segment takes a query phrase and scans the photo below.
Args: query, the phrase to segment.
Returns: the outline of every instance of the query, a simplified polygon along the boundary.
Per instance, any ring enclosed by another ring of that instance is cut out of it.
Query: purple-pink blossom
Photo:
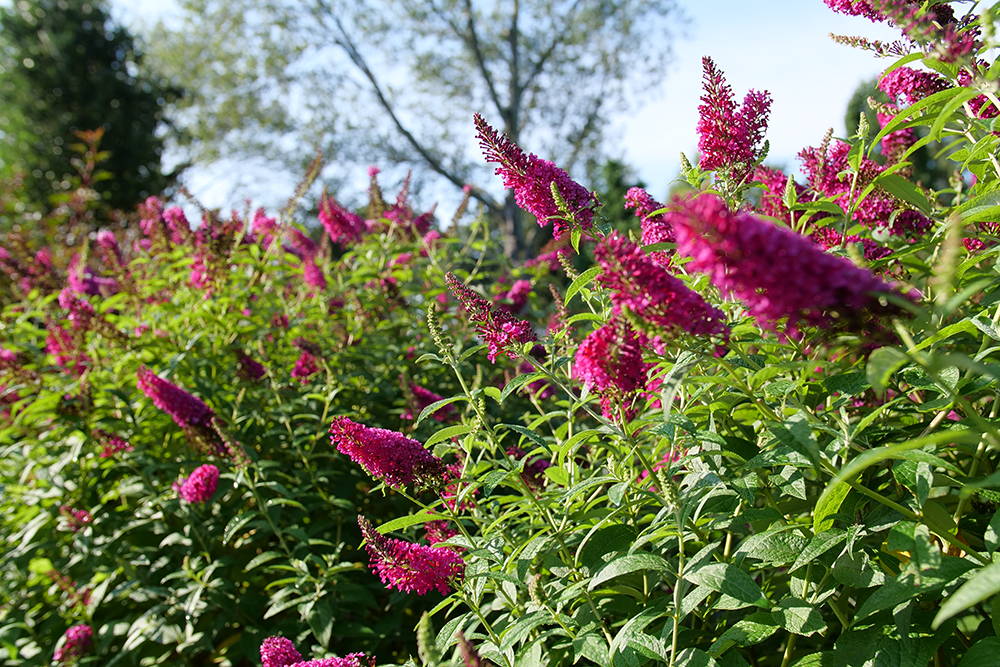
[[[408,386],[410,391],[411,403],[409,408],[401,415],[401,419],[408,420],[415,420],[422,410],[428,406],[438,401],[443,400],[444,397],[416,383],[410,383]],[[455,418],[456,413],[454,404],[448,404],[438,409],[431,417],[437,421],[442,422],[448,421]]]
[[[88,653],[91,649],[93,641],[93,628],[86,624],[79,624],[70,627],[64,632],[61,645],[57,647],[53,655],[53,661],[60,664],[68,663]]]
[[[893,312],[892,308],[880,305],[879,296],[896,291],[867,270],[856,266],[846,259],[825,253],[805,237],[744,212],[731,213],[721,199],[707,193],[691,199],[679,200],[671,218],[678,237],[678,253],[691,258],[688,269],[707,274],[724,295],[741,300],[761,326],[771,330],[786,330],[794,335],[800,326],[814,326],[826,331],[859,329],[869,320]]]
[[[514,191],[515,201],[519,207],[535,215],[539,225],[543,227],[553,222],[553,234],[556,239],[573,226],[585,230],[592,226],[593,212],[598,203],[596,196],[574,180],[563,170],[551,162],[532,154],[527,154],[516,144],[490,126],[480,115],[476,113],[474,120],[480,145],[487,162],[498,163],[496,174],[500,176],[505,187]],[[553,186],[566,204],[569,220],[560,210],[553,196]]]
[[[368,667],[374,664],[374,659],[367,658],[364,653],[353,653],[341,658],[329,658],[308,660],[304,661],[301,655],[290,640],[282,636],[273,636],[265,639],[260,646],[260,654],[263,667]]]
[[[204,503],[211,499],[217,489],[219,478],[219,469],[211,464],[204,464],[194,469],[188,477],[180,482],[176,482],[171,486],[178,494],[182,500],[193,504]]]
[[[416,483],[421,486],[438,486],[443,482],[446,468],[443,461],[424,448],[422,444],[397,432],[379,428],[373,428],[355,422],[345,417],[338,417],[332,421],[329,431],[331,442],[339,452],[348,456],[374,477],[393,487],[402,487]]]
[[[904,66],[896,68],[881,78],[878,83],[878,88],[882,91],[896,104],[912,104],[930,95],[948,88],[949,84],[945,79],[936,73],[919,70]]]
[[[236,355],[238,364],[237,375],[243,379],[253,381],[261,379],[266,373],[266,368],[258,361],[254,359],[242,351],[237,351]]]
[[[422,596],[433,589],[446,596],[450,591],[452,582],[462,577],[465,567],[464,559],[456,550],[446,547],[432,547],[386,537],[378,532],[368,520],[359,515],[358,523],[366,543],[365,547],[369,555],[371,568],[386,586],[404,592],[412,592]]]
[[[672,336],[685,331],[694,336],[708,336],[727,337],[728,331],[723,313],[709,304],[698,294],[690,289],[680,280],[670,274],[634,243],[616,234],[611,234],[596,247],[595,257],[603,270],[596,280],[610,291],[615,314],[624,310],[657,329],[652,335]]]
[[[644,389],[649,367],[643,360],[639,336],[628,323],[614,317],[582,341],[577,350],[572,371],[573,377],[583,382],[584,386],[600,394],[602,411],[606,418],[616,419],[622,411],[627,420],[635,414],[631,406],[632,400],[640,390]]]
[[[700,100],[698,130],[699,137],[700,167],[707,170],[727,171],[733,180],[739,182],[746,178],[760,155],[769,117],[771,100],[769,92],[752,90],[747,93],[741,106],[737,108],[733,92],[722,74],[710,57],[703,57],[703,84],[705,91]]]
[[[82,509],[78,509],[64,504],[59,507],[59,511],[65,522],[66,529],[74,533],[78,532],[91,523],[93,519],[92,515],[86,510]]]
[[[156,407],[170,415],[180,428],[210,428],[215,415],[213,411],[203,401],[172,383],[158,376],[146,367],[142,365],[137,372],[137,386],[146,396],[150,398]]]
[[[535,334],[529,322],[515,318],[509,311],[493,306],[461,282],[454,274],[449,272],[446,276],[446,282],[451,292],[462,305],[469,318],[476,326],[478,332],[488,347],[487,357],[492,363],[500,353],[504,353],[510,358],[516,358],[519,345],[536,340]]]
[[[333,197],[326,197],[320,202],[319,219],[332,242],[343,247],[355,242],[360,241],[366,230],[366,225],[363,219],[339,204]]]
[[[297,360],[292,371],[291,376],[304,383],[313,375],[319,371],[319,367],[316,356],[307,350],[303,350]]]
[[[643,245],[650,245],[675,242],[675,235],[669,223],[661,212],[654,215],[654,212],[664,208],[663,204],[654,199],[650,194],[640,187],[632,187],[625,194],[625,208],[633,211],[636,217],[641,219],[641,239]],[[660,250],[654,252],[650,255],[655,262],[665,267],[669,267],[671,253]]]

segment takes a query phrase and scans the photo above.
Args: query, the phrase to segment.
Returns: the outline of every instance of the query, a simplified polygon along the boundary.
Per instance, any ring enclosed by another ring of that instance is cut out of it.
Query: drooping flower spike
[[[358,523],[366,543],[365,547],[369,554],[371,567],[386,586],[405,592],[412,592],[422,596],[433,589],[446,596],[451,590],[452,582],[462,577],[465,567],[463,558],[457,551],[446,547],[437,548],[386,537],[377,531],[366,518],[359,516]]]
[[[721,199],[708,193],[695,198],[679,200],[670,216],[678,237],[678,253],[693,260],[686,266],[691,270],[706,273],[723,294],[740,299],[763,328],[796,335],[802,326],[817,327],[825,332],[838,331],[863,332],[880,318],[897,312],[895,307],[880,304],[880,296],[895,292],[892,286],[844,258],[826,253],[808,239],[789,230],[745,213],[731,213]]]
[[[217,489],[220,474],[218,468],[211,464],[205,464],[194,469],[190,475],[181,482],[175,482],[172,486],[182,500],[192,504],[202,504],[211,499]]]
[[[446,467],[443,461],[424,448],[422,444],[397,432],[379,428],[372,428],[355,422],[345,417],[338,417],[332,421],[329,431],[331,442],[339,452],[348,456],[374,477],[393,487],[402,487],[414,484],[429,487],[439,487],[445,480]]]

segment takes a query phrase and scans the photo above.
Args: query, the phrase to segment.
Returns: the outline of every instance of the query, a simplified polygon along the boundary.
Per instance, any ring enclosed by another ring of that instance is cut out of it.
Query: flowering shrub
[[[101,234],[62,271],[27,270],[33,251],[9,239],[0,260],[18,297],[4,312],[1,332],[5,562],[0,642],[20,662],[312,665],[419,664],[775,665],[992,664],[997,647],[1000,529],[1000,291],[996,68],[979,60],[995,45],[991,14],[958,18],[946,3],[826,1],[832,9],[900,27],[898,43],[837,38],[891,58],[882,84],[895,103],[852,137],[827,136],[801,153],[804,181],[764,165],[769,96],[752,91],[738,108],[723,72],[706,58],[697,166],[686,161],[683,176],[693,191],[664,204],[635,188],[619,203],[635,212],[642,232],[608,228],[596,197],[557,166],[518,147],[476,116],[474,128],[502,183],[559,243],[518,268],[493,252],[483,220],[442,233],[401,194],[393,206],[384,202],[374,169],[369,209],[364,217],[325,197],[318,216],[321,241],[283,217],[209,214],[194,230],[180,210],[149,201],[133,238]],[[908,156],[923,144],[944,139],[955,177],[947,191],[908,181]]]

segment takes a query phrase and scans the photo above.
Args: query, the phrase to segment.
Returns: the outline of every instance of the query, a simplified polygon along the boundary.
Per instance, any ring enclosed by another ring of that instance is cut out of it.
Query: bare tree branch
[[[334,42],[341,47],[352,62],[367,80],[378,102],[401,135],[431,169],[458,187],[462,187],[466,184],[458,175],[446,168],[444,164],[416,138],[400,119],[394,107],[387,97],[379,81],[350,37],[339,17],[334,14],[327,14],[325,18],[331,18],[339,34]],[[493,212],[499,214],[503,212],[503,206],[480,189],[476,188],[469,193]]]

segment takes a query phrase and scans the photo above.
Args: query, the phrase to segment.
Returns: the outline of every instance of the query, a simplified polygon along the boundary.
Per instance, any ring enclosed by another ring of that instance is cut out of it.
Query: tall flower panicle
[[[731,213],[719,197],[704,194],[693,199],[679,201],[675,212],[671,215],[678,237],[678,252],[693,259],[687,268],[706,274],[721,291],[742,301],[761,326],[776,331],[780,328],[794,335],[802,325],[818,327],[827,331],[860,329],[877,317],[895,312],[892,308],[880,305],[879,295],[894,292],[893,288],[865,269],[859,268],[846,259],[825,253],[808,239],[793,232],[745,213]]]
[[[500,176],[505,187],[513,190],[517,205],[535,216],[539,225],[543,227],[553,222],[553,236],[558,239],[566,231],[575,225],[584,230],[591,228],[594,208],[599,204],[596,196],[574,180],[563,170],[551,162],[532,154],[527,154],[515,143],[492,128],[480,115],[476,113],[474,120],[480,145],[487,162],[498,163],[496,174]],[[553,187],[557,190],[568,210],[570,221],[566,219],[553,195]]]
[[[282,636],[273,636],[265,639],[260,646],[260,652],[262,667],[372,667],[375,661],[361,653],[353,653],[341,658],[329,658],[309,660],[303,660],[301,655],[290,640]]]
[[[517,358],[517,345],[533,341],[537,339],[529,322],[516,318],[507,311],[493,306],[461,282],[454,274],[449,272],[446,276],[446,282],[451,292],[462,305],[470,319],[476,326],[478,332],[488,347],[487,357],[492,363],[500,353],[505,353],[510,358]]]
[[[896,104],[913,104],[930,95],[948,88],[949,84],[945,79],[936,73],[918,70],[904,66],[893,70],[881,78],[878,83],[878,88],[883,92]]]
[[[633,416],[632,399],[645,387],[649,365],[643,362],[639,336],[627,323],[614,316],[610,321],[590,334],[579,346],[576,353],[572,371],[573,377],[583,382],[586,387],[600,394],[602,411],[606,418],[617,419],[620,410],[628,420]]]
[[[53,661],[59,664],[67,664],[87,654],[91,649],[93,642],[93,628],[86,624],[78,624],[68,628],[64,633],[61,645],[55,651],[53,655]]]
[[[55,364],[67,372],[81,377],[86,371],[91,363],[91,359],[82,348],[83,343],[78,332],[77,335],[56,323],[50,323],[47,328],[46,351],[54,357]]]
[[[58,302],[60,306],[67,311],[67,317],[75,330],[84,330],[89,328],[91,321],[95,315],[94,309],[90,303],[78,297],[71,288],[66,288],[59,293]]]
[[[422,596],[433,589],[446,596],[450,592],[452,581],[462,577],[466,565],[458,551],[445,547],[436,548],[387,537],[379,533],[366,518],[359,516],[358,523],[366,543],[365,547],[369,555],[371,568],[386,586],[404,592],[412,592]]]
[[[687,287],[682,281],[668,273],[634,243],[613,233],[604,239],[595,249],[595,256],[602,269],[597,282],[612,291],[611,298],[616,315],[624,310],[656,328],[656,335],[671,336],[683,331],[695,336],[726,336],[728,331],[722,312],[708,304],[701,296]]]
[[[265,210],[261,208],[256,211],[252,220],[250,230],[258,244],[265,249],[269,248],[275,237],[278,226],[277,220],[266,215]]]
[[[339,452],[348,456],[374,477],[393,487],[402,487],[412,484],[431,487],[440,486],[444,480],[446,468],[443,461],[424,448],[422,444],[397,432],[379,428],[373,428],[355,422],[345,417],[339,417],[333,420],[329,429],[331,442]]]
[[[215,414],[203,401],[172,383],[162,378],[144,366],[137,371],[137,386],[146,396],[150,398],[156,407],[170,415],[178,426],[185,428],[197,427],[204,428],[211,427]]]
[[[723,74],[708,56],[702,59],[704,93],[700,99],[698,128],[699,139],[700,165],[702,169],[728,172],[733,181],[739,182],[745,179],[756,161],[760,158],[763,138],[767,128],[771,102],[770,95],[765,91],[750,90],[745,97],[742,106],[737,108],[733,93]]]
[[[105,229],[98,231],[95,237],[95,243],[105,254],[106,259],[110,258],[117,267],[123,267],[125,263],[123,254],[114,233],[111,230]]]
[[[361,240],[366,228],[365,221],[359,216],[348,210],[331,197],[324,197],[320,203],[319,219],[332,242],[343,247]]]
[[[217,489],[220,474],[218,468],[211,464],[204,464],[194,469],[190,475],[181,482],[175,482],[171,487],[177,492],[181,499],[189,503],[196,504],[204,503],[211,499]]]
[[[312,259],[319,253],[319,246],[314,240],[295,227],[289,227],[287,234],[289,239],[290,246],[289,250],[298,257],[303,260]]]

